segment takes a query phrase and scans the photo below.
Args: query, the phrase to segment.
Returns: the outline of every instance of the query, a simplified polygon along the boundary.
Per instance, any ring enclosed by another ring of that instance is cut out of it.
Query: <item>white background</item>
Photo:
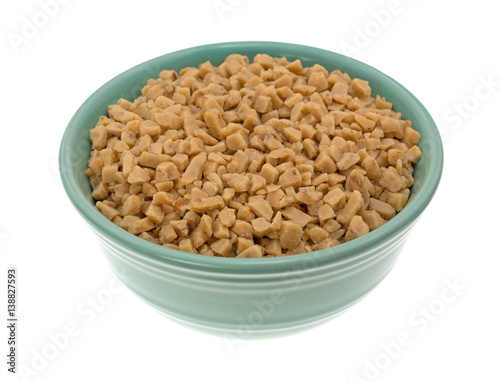
[[[498,108],[500,93],[499,13],[485,1],[378,0],[374,1],[252,1],[248,0],[194,1],[118,1],[72,0],[43,11],[46,0],[3,1],[0,10],[1,39],[0,236],[0,294],[6,295],[6,268],[17,266],[19,286],[18,371],[23,369],[25,376],[7,374],[5,360],[0,361],[0,379],[52,380],[213,380],[469,380],[498,379],[499,339],[499,261],[498,145],[500,140]],[[118,287],[89,229],[70,204],[60,182],[56,164],[60,140],[70,118],[84,100],[103,83],[132,66],[165,53],[201,44],[237,40],[270,40],[304,44],[348,54],[386,72],[414,93],[433,115],[445,142],[445,167],[439,191],[414,230],[396,267],[374,292],[348,312],[321,327],[293,336],[271,340],[234,343],[188,330],[164,318],[125,289]],[[7,329],[0,332],[0,358],[7,352]],[[406,333],[408,343],[397,352],[393,343]],[[104,303],[92,307],[92,298],[110,296]],[[0,300],[1,317],[6,314],[6,297]],[[63,331],[69,328],[75,336],[63,341]],[[393,357],[389,361],[383,346],[393,348]],[[31,21],[40,26],[34,31],[24,26]],[[54,347],[50,337],[59,337],[59,348]]]

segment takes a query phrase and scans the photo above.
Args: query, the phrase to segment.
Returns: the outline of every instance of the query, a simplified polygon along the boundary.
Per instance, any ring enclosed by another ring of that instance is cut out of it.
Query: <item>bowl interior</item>
[[[222,264],[229,265],[232,270],[244,262],[247,267],[250,261],[253,266],[260,266],[265,262],[267,267],[271,262],[296,262],[305,259],[311,253],[288,257],[235,260],[231,258],[216,258],[180,252],[162,247],[140,239],[116,226],[97,211],[91,196],[91,188],[87,177],[84,173],[91,150],[89,130],[94,127],[100,115],[105,115],[107,106],[114,103],[120,98],[132,100],[138,96],[147,79],[158,76],[160,71],[166,69],[178,71],[184,67],[195,66],[209,60],[215,65],[220,64],[228,54],[238,53],[247,55],[251,61],[257,53],[266,53],[275,57],[285,57],[289,60],[300,59],[305,67],[320,63],[329,71],[338,69],[349,74],[352,78],[357,77],[369,81],[372,89],[372,96],[379,94],[394,104],[393,109],[401,113],[403,118],[411,120],[414,128],[423,135],[420,144],[423,154],[415,169],[414,176],[415,182],[411,189],[411,195],[406,207],[385,225],[356,240],[323,251],[328,255],[337,259],[345,258],[389,237],[399,229],[402,229],[413,222],[425,208],[431,199],[439,183],[443,165],[443,155],[441,139],[435,123],[425,108],[409,91],[396,81],[372,67],[356,60],[333,52],[306,46],[285,43],[250,41],[213,44],[190,48],[161,56],[136,66],[110,80],[89,97],[77,111],[69,123],[61,143],[59,165],[63,184],[73,204],[94,230],[156,258],[174,258],[179,261],[203,263],[218,266]]]

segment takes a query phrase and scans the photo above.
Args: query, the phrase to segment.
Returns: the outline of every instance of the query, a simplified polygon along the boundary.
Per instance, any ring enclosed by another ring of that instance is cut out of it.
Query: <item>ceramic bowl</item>
[[[433,197],[440,179],[443,165],[443,150],[439,133],[433,120],[425,108],[407,89],[390,77],[368,65],[340,54],[312,47],[286,43],[249,41],[221,43],[194,47],[167,54],[140,64],[113,78],[89,97],[77,111],[67,127],[60,146],[60,174],[67,194],[77,210],[93,231],[113,271],[129,289],[150,305],[180,323],[201,331],[230,338],[247,339],[287,335],[308,329],[325,321],[344,311],[372,291],[393,268],[414,225]],[[422,136],[420,145],[423,154],[415,169],[411,195],[405,208],[386,224],[364,236],[332,248],[288,257],[242,259],[204,256],[172,250],[143,240],[114,225],[96,209],[88,179],[84,172],[90,152],[89,130],[93,128],[100,115],[104,115],[108,105],[114,103],[120,98],[135,99],[148,78],[156,77],[162,69],[179,70],[188,66],[196,66],[208,60],[218,66],[228,55],[234,53],[246,54],[251,60],[257,53],[266,53],[275,57],[285,57],[291,60],[300,59],[305,67],[320,63],[329,71],[336,69],[368,81],[372,88],[372,96],[378,93],[392,103],[395,110],[402,113],[402,118],[410,120]]]

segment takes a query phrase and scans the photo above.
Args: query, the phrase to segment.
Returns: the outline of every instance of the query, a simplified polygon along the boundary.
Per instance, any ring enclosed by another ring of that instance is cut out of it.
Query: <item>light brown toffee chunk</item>
[[[409,198],[413,180],[413,166],[423,154],[419,147],[420,134],[380,95],[373,96],[369,83],[336,70],[329,72],[320,65],[304,68],[301,62],[257,54],[252,63],[246,56],[232,54],[218,67],[207,61],[196,67],[186,67],[179,72],[163,70],[143,87],[141,96],[134,100],[121,99],[107,108],[107,116],[101,116],[90,133],[92,149],[86,173],[90,180],[97,209],[106,217],[122,228],[148,241],[173,249],[210,256],[257,258],[290,255],[328,248],[360,237],[384,224],[404,208]]]

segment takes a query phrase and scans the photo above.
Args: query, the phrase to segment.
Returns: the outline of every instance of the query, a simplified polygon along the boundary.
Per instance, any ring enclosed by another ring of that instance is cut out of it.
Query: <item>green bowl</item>
[[[443,164],[443,149],[439,133],[433,120],[425,108],[407,89],[385,74],[357,60],[332,52],[312,47],[286,43],[250,41],[212,44],[185,49],[158,57],[136,66],[110,80],[89,97],[77,111],[69,123],[61,142],[59,162],[60,172],[65,189],[73,205],[95,233],[102,250],[115,274],[125,285],[142,299],[166,315],[182,324],[207,333],[239,339],[261,338],[287,335],[308,329],[326,321],[353,305],[375,288],[393,268],[412,228],[434,195],[441,176]],[[288,257],[239,259],[207,256],[176,251],[143,240],[114,225],[96,209],[88,179],[84,172],[90,152],[89,130],[93,128],[100,115],[104,115],[108,105],[114,103],[120,98],[135,99],[148,78],[156,77],[162,69],[179,70],[188,66],[196,66],[208,60],[218,66],[226,56],[235,53],[246,55],[251,59],[259,52],[291,60],[300,59],[305,67],[320,63],[329,71],[337,69],[370,82],[373,94],[384,96],[405,119],[409,119],[422,136],[420,146],[424,154],[414,169],[415,180],[407,206],[386,224],[364,236],[332,248]]]

